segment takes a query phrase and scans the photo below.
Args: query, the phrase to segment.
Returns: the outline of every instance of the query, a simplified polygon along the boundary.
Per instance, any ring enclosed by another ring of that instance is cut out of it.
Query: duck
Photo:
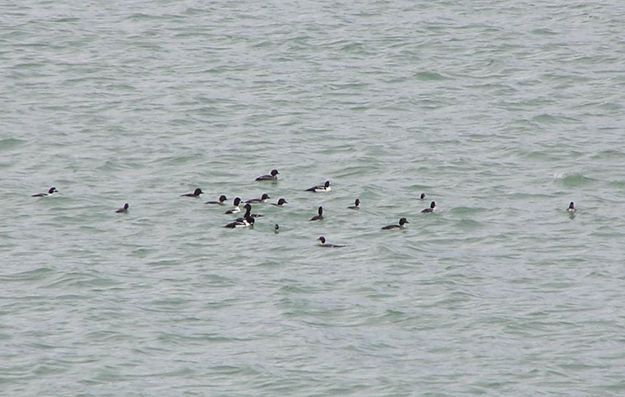
[[[308,191],[309,191],[317,193],[320,192],[327,192],[331,191],[330,182],[331,181],[327,181],[322,185],[314,186],[308,189],[305,190]]]
[[[241,221],[248,217],[257,218],[262,217],[265,215],[259,214],[252,214],[251,211],[252,207],[251,204],[246,204],[244,207],[246,211],[243,217],[236,219],[239,221]]]
[[[238,197],[236,197],[233,202],[233,208],[231,209],[226,211],[225,214],[235,214],[240,212],[239,203],[240,205],[241,199]]]
[[[421,193],[420,198],[420,200],[424,200],[426,196],[425,193]]]
[[[332,248],[336,248],[345,247],[345,245],[341,245],[326,243],[326,239],[324,236],[320,236],[317,240],[320,242],[319,245],[321,247]]]
[[[188,197],[199,198],[200,195],[204,193],[202,191],[200,188],[196,188],[193,193],[182,194],[181,197]]]
[[[570,202],[568,209],[567,207],[567,212],[570,214],[574,214],[576,211],[575,203],[574,202]]]
[[[226,228],[234,229],[235,228],[244,228],[248,227],[252,228],[254,224],[254,218],[250,217],[248,217],[240,221],[236,220],[225,225],[223,226]]]
[[[360,206],[360,200],[357,198],[355,201],[353,206],[349,206],[346,208],[356,210],[360,209],[359,204]]]
[[[427,208],[421,211],[421,213],[433,213],[435,210],[436,205],[435,201],[432,201],[429,208]]]
[[[409,223],[406,218],[402,217],[399,221],[399,224],[395,224],[382,227],[382,230],[401,230],[405,228],[405,224]]]
[[[47,192],[48,193],[42,193],[32,194],[31,197],[46,197],[51,195],[54,193],[58,192],[58,191],[55,187],[51,187]]]
[[[226,195],[220,195],[220,198],[219,196],[218,201],[208,201],[204,203],[206,204],[210,204],[225,205],[225,202],[227,199]]]
[[[277,234],[279,233],[279,225],[277,224],[275,224],[274,229],[274,233]]]
[[[282,207],[286,204],[288,203],[285,198],[281,198],[276,202],[278,203],[272,203],[273,206]]]
[[[268,175],[264,175],[260,176],[255,179],[257,181],[275,181],[279,178],[276,176],[280,174],[279,173],[277,169],[273,169]]]
[[[129,208],[129,204],[127,203],[125,203],[123,207],[120,208],[115,211],[117,213],[127,213]]]
[[[262,203],[267,202],[265,201],[271,197],[267,194],[265,193],[264,192],[260,198],[250,199],[245,201],[245,203],[249,204],[254,203]]]
[[[319,207],[318,208],[318,215],[313,216],[310,220],[311,221],[315,221],[322,220],[324,219],[323,214],[323,207],[321,206]]]

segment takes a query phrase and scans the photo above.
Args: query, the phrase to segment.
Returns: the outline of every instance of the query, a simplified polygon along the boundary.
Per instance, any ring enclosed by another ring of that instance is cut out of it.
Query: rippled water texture
[[[459,396],[620,396],[625,394],[625,254],[625,156],[623,106],[625,102],[625,4],[621,1],[316,1],[21,1],[0,3],[0,396]],[[220,196],[252,198],[264,193],[290,201],[286,208],[258,204],[253,211],[264,214],[253,230],[227,230],[224,209],[202,203]],[[403,216],[411,222],[403,233],[379,230]],[[281,172],[278,184],[253,182],[274,167]],[[318,195],[303,190],[330,179],[333,192]],[[323,249],[315,245],[320,234],[346,248]],[[29,196],[52,186],[61,192],[43,200]],[[207,193],[200,199],[178,197],[199,186]],[[308,222],[320,205],[326,210],[324,222]],[[420,214],[433,199],[439,204],[437,214]],[[569,217],[565,210],[571,200],[578,206],[576,217]],[[360,211],[345,208],[360,197]],[[113,213],[127,201],[129,214]]]

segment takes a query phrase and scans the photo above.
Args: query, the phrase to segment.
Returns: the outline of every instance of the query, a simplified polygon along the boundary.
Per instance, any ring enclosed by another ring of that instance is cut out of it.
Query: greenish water
[[[619,2],[470,2],[376,1],[360,2],[169,2],[27,1],[0,4],[0,217],[0,396],[195,396],[443,396],[480,395],[621,396],[625,391],[624,243],[625,235],[624,117],[625,6]],[[258,204],[253,210],[262,214],[253,230],[227,230],[225,208],[202,204],[219,196],[254,198],[264,193],[290,201],[286,208]],[[405,231],[392,233],[379,230],[404,216],[411,222]],[[274,167],[281,171],[279,183],[253,182]],[[304,189],[331,179],[332,192],[314,195]],[[29,196],[55,185],[61,193],[40,200]],[[315,244],[321,234],[344,249],[321,249]],[[200,200],[178,197],[200,186],[206,194]],[[325,210],[324,222],[308,222],[321,204]],[[420,214],[433,199],[439,205],[437,214]],[[579,212],[571,219],[564,209],[574,200]],[[348,209],[356,197],[362,201],[359,212]],[[129,214],[113,213],[127,201]]]

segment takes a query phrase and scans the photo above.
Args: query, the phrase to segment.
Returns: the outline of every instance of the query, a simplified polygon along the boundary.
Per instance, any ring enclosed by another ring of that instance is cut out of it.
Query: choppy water
[[[625,99],[625,4],[619,1],[472,1],[417,1],[319,2],[273,1],[88,2],[27,0],[0,3],[0,253],[0,394],[8,396],[137,396],[142,395],[281,396],[417,396],[502,395],[619,396],[625,394],[625,252],[625,156],[623,106]],[[250,198],[265,193],[290,200],[289,208],[255,207],[264,214],[253,230],[226,230],[224,211],[202,204],[222,193]],[[404,215],[411,223],[405,232],[383,233],[379,229]],[[279,183],[261,185],[252,181],[276,166],[282,174]],[[330,178],[333,192],[314,195],[302,190]],[[320,234],[347,247],[331,250],[315,246]],[[53,185],[61,191],[57,197],[34,199],[29,196]],[[202,201],[178,197],[197,186],[207,193]],[[327,210],[324,223],[307,222],[320,204]],[[419,215],[431,199],[438,201],[439,214]],[[563,209],[574,200],[580,210],[572,220]],[[357,196],[363,201],[359,213],[345,209]],[[126,216],[112,212],[126,201],[132,206]],[[273,223],[281,224],[281,234],[273,234]]]

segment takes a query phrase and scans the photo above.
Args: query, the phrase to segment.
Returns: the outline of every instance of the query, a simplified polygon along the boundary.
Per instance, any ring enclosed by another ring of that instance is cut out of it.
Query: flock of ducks
[[[266,203],[270,196],[265,193],[258,198],[246,200],[243,207],[245,211],[244,215],[223,226],[230,229],[241,228],[253,228],[256,219],[264,215],[252,213],[252,204]],[[330,181],[326,181],[324,184],[311,187],[305,190],[314,193],[321,193],[331,191]],[[403,230],[409,222],[405,217],[402,217],[397,224],[388,225],[381,228],[383,230]],[[279,173],[275,168],[268,174],[257,177],[254,181],[277,181]],[[242,202],[241,198],[237,197],[233,201],[233,207],[224,213],[229,215],[241,213],[240,206]],[[344,245],[333,244],[326,242],[325,236],[320,236],[317,240],[321,247],[336,248],[344,247]],[[196,188],[193,192],[180,195],[182,197],[199,198],[204,193],[200,188]],[[227,200],[226,195],[220,195],[217,201],[208,201],[204,204],[219,205],[225,205]],[[309,221],[320,221],[324,219],[323,212],[323,206],[318,206],[317,215],[310,218]],[[51,187],[47,192],[34,194],[31,197],[46,197],[58,192],[55,187]],[[429,207],[422,210],[421,213],[431,213],[435,212],[436,206],[436,202],[432,201]],[[569,206],[566,210],[570,216],[574,216],[576,209],[574,202],[570,202]],[[276,203],[270,204],[277,207],[282,207],[289,202],[284,198],[279,198]],[[117,213],[127,213],[130,205],[126,202],[123,206],[115,211]],[[352,206],[346,207],[353,210],[360,210],[360,200],[357,198]],[[279,225],[275,223],[274,230],[275,233],[279,233]],[[425,193],[421,193],[420,197],[421,201],[425,199]]]

